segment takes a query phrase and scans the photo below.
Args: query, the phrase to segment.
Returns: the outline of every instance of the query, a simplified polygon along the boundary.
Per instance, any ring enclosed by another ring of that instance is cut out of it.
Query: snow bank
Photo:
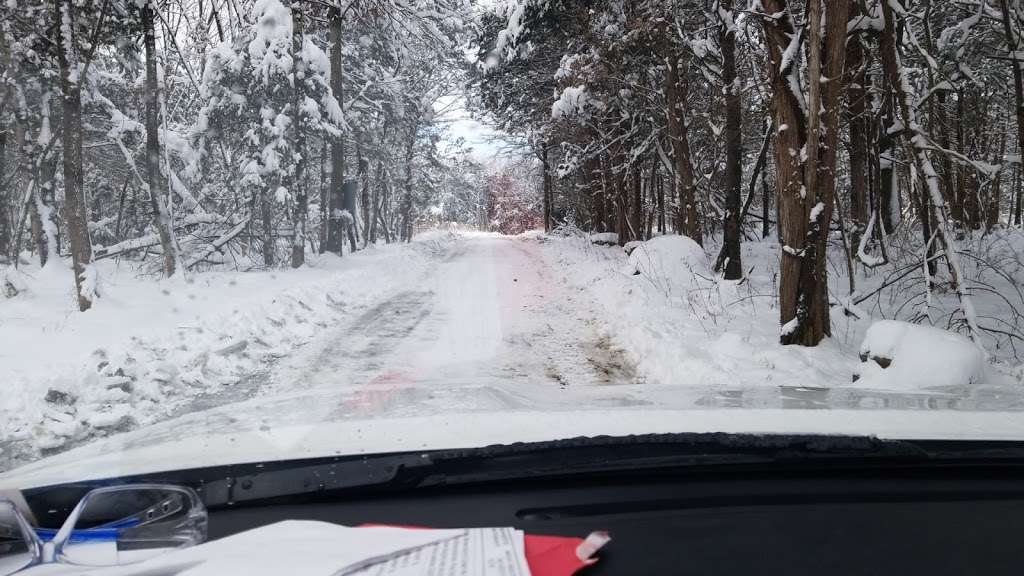
[[[766,243],[744,243],[744,268],[753,271],[742,283],[722,280],[712,272],[709,258],[701,247],[688,237],[667,234],[636,245],[628,256],[622,248],[594,246],[585,238],[549,238],[540,244],[551,269],[559,274],[561,282],[580,290],[596,302],[602,314],[593,323],[615,346],[624,350],[637,369],[644,390],[653,391],[660,386],[681,387],[713,391],[764,386],[820,386],[850,383],[857,356],[841,350],[840,343],[830,339],[814,350],[778,344],[778,311],[773,302],[778,265],[778,244]]]
[[[589,237],[591,242],[598,245],[605,245],[609,246],[618,244],[618,234],[609,232],[605,233],[598,233],[590,234]]]
[[[986,364],[983,352],[968,339],[960,335],[934,327],[893,320],[882,320],[871,325],[860,348],[860,355],[862,362],[856,375],[859,386],[901,390],[948,386],[962,386],[986,382]]]
[[[17,297],[0,299],[0,375],[5,390],[0,408],[0,462],[12,458],[11,449],[35,451],[57,449],[91,438],[151,423],[184,409],[199,395],[223,393],[236,386],[248,386],[264,365],[309,341],[327,327],[416,282],[456,239],[451,234],[428,234],[411,244],[372,248],[343,258],[328,255],[311,258],[307,268],[258,272],[212,272],[196,275],[187,282],[179,278],[163,281],[137,276],[130,266],[106,260],[96,264],[103,279],[103,294],[89,313],[76,312],[70,271],[65,265],[25,271],[20,277]]]
[[[699,279],[711,279],[713,276],[707,256],[701,246],[687,236],[667,235],[634,245],[629,252],[630,273],[643,276],[666,294],[693,286]]]

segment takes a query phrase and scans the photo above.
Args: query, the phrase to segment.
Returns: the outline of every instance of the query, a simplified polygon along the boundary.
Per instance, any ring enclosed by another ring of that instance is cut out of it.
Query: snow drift
[[[965,337],[942,329],[893,320],[880,320],[871,325],[860,348],[861,364],[855,376],[860,386],[887,389],[910,390],[934,387],[972,385],[986,381],[986,368],[985,355],[975,344]]]

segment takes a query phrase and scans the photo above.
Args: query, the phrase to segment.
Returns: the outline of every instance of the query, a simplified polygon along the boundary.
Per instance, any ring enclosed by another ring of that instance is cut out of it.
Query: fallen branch
[[[128,252],[154,247],[160,244],[159,236],[155,233],[123,241],[111,246],[94,249],[93,260],[116,257]],[[202,214],[191,214],[182,219],[175,227],[176,232],[183,231],[189,227],[206,224],[219,224],[230,223],[230,219],[216,214],[200,213]]]
[[[249,224],[250,219],[246,218],[229,230],[219,238],[208,245],[198,253],[190,258],[186,264],[186,268],[191,268],[200,262],[211,256],[214,252],[218,252],[222,247],[242,233]]]

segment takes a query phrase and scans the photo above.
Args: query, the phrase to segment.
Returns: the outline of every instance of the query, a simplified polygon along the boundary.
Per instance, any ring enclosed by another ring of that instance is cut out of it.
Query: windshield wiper
[[[363,488],[410,488],[504,480],[644,470],[714,468],[729,466],[831,465],[840,462],[923,462],[934,456],[916,443],[884,440],[870,437],[706,434],[668,434],[639,436],[578,438],[546,442],[499,445],[472,449],[378,455],[310,463],[234,466],[221,478],[203,481],[197,488],[209,507],[285,497]]]

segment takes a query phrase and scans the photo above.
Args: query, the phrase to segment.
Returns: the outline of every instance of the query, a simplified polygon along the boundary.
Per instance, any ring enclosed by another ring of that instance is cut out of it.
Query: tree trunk
[[[84,79],[79,78],[78,49],[74,35],[75,19],[73,0],[57,0],[55,4],[56,12],[55,16],[60,42],[57,50],[61,76],[61,85],[63,97],[63,120],[61,129],[63,148],[63,176],[65,196],[65,212],[71,256],[79,309],[84,312],[90,308],[97,294],[97,280],[91,267],[92,253],[83,187],[82,146],[81,83]]]
[[[167,197],[166,182],[160,170],[160,144],[159,135],[160,113],[159,85],[157,73],[153,0],[148,0],[141,8],[141,20],[143,31],[145,55],[145,127],[147,139],[146,144],[146,162],[147,184],[153,216],[153,221],[159,237],[162,250],[164,277],[174,276],[180,261],[179,249],[173,229],[173,224],[164,201]]]
[[[343,210],[343,187],[345,179],[344,150],[344,141],[340,137],[331,139],[330,148],[330,162],[331,174],[327,202],[326,236],[325,249],[339,255],[343,253],[344,233],[341,221],[337,216],[338,211]],[[331,7],[329,14],[330,79],[332,92],[340,104],[343,100],[343,86],[342,15],[339,8]],[[352,213],[353,226],[358,215]]]
[[[812,168],[816,172],[814,197],[815,203],[810,213],[808,246],[814,241],[814,251],[808,253],[808,261],[803,265],[809,269],[813,264],[809,303],[809,333],[801,342],[808,345],[817,344],[823,337],[831,335],[829,311],[827,272],[827,250],[829,229],[835,204],[836,182],[836,168],[839,146],[839,124],[846,52],[846,24],[848,20],[848,0],[823,0],[827,15],[824,42],[824,62],[819,61],[819,73],[815,74],[811,66],[811,89],[819,88],[821,103],[821,132],[809,133],[808,141],[820,135],[821,141],[817,160]],[[815,102],[813,98],[809,104],[814,111]],[[812,46],[817,46],[820,53],[821,43]],[[817,0],[812,0],[812,4],[818,5]],[[824,78],[824,85],[822,89],[822,74]]]
[[[666,211],[665,206],[664,179],[658,166],[655,162],[654,177],[656,183],[657,203],[657,230],[659,234],[666,234]]]
[[[800,104],[791,88],[796,83],[799,72],[794,59],[784,60],[785,50],[796,33],[785,0],[766,0],[763,4],[767,13],[783,15],[776,19],[761,19],[769,50],[769,71],[773,92],[771,103],[773,123],[777,130],[774,153],[778,212],[779,216],[778,227],[782,251],[780,268],[779,299],[783,344],[802,340],[797,316],[801,282],[802,257],[808,221],[803,176],[803,163],[799,153],[804,147],[806,134],[804,117]]]
[[[885,109],[879,129],[878,143],[879,153],[879,191],[878,202],[881,230],[887,235],[893,232],[898,222],[897,215],[899,209],[898,202],[898,193],[895,139],[890,131],[896,123],[892,110],[892,98],[886,93],[883,105]]]
[[[418,119],[411,128],[405,156],[405,174],[403,186],[404,190],[400,208],[401,216],[401,230],[399,230],[400,241],[409,242],[412,238],[413,224],[412,220],[413,216],[412,212],[413,204],[413,163],[415,150],[415,146],[419,125]]]
[[[696,203],[694,172],[690,153],[686,115],[688,86],[685,75],[680,75],[678,56],[671,49],[667,61],[667,68],[665,93],[668,109],[667,114],[670,138],[672,143],[678,183],[680,203],[678,219],[679,229],[696,242],[702,245],[702,231]]]
[[[1017,156],[1024,154],[1024,79],[1022,75],[1021,66],[1018,53],[1020,49],[1020,33],[1013,30],[1009,8],[1007,0],[1000,0],[1000,4],[1004,31],[1008,49],[1011,55],[1011,64],[1013,72],[1017,135]],[[1019,183],[1015,181],[1014,189],[1016,201],[1014,212],[1014,224],[1020,224],[1020,207],[1021,191]],[[994,192],[998,198],[999,191],[997,188]],[[1016,2],[1013,8],[1016,16]]]
[[[360,190],[360,205],[362,213],[363,227],[363,246],[365,248],[370,243],[375,241],[375,238],[371,239],[371,231],[375,229],[375,225],[371,220],[371,213],[372,209],[371,200],[371,183],[369,175],[369,161],[364,155],[359,134],[357,132],[356,137],[356,150],[357,172]]]
[[[864,53],[860,37],[855,36],[850,38],[847,44],[847,68],[850,72],[848,83],[848,99],[847,118],[849,129],[849,143],[848,147],[850,188],[849,206],[851,235],[851,246],[857,246],[868,222],[868,187],[867,176],[869,125],[867,117],[868,100],[866,68],[864,64]],[[859,8],[854,8],[851,19],[859,12]]]
[[[632,184],[633,196],[631,204],[631,214],[632,236],[633,240],[643,240],[644,229],[643,214],[643,196],[641,167],[639,161],[632,166],[633,175],[632,173],[633,180]]]
[[[303,55],[304,20],[298,0],[292,0],[290,7],[293,25],[292,44],[293,74],[292,72],[293,94],[292,112],[295,134],[295,145],[296,161],[291,186],[295,202],[292,218],[293,232],[291,251],[291,268],[299,268],[304,264],[308,200],[305,178],[306,152],[305,121],[302,111],[306,64]]]
[[[269,188],[265,186],[260,190],[259,197],[262,228],[262,252],[264,263],[267,267],[271,267],[275,265],[275,239],[273,223],[273,199]]]
[[[544,230],[547,234],[551,231],[552,213],[552,201],[553,197],[552,190],[552,182],[549,161],[549,148],[546,142],[541,143],[542,148],[541,155],[543,174],[543,208]]]
[[[742,137],[742,106],[736,69],[735,52],[735,36],[737,32],[732,21],[733,0],[719,0],[718,38],[722,56],[722,81],[724,86],[725,116],[724,140],[726,157],[725,178],[726,209],[723,224],[724,237],[721,255],[716,265],[717,270],[724,270],[724,280],[737,280],[742,278],[741,244],[742,238],[741,223]],[[730,19],[723,18],[726,13]]]
[[[377,238],[377,227],[379,222],[381,187],[384,186],[383,180],[384,176],[384,168],[382,160],[378,160],[373,187],[372,199],[369,201],[371,214],[370,215],[368,235],[368,242],[375,245]]]
[[[39,254],[41,267],[51,263],[56,266],[59,262],[59,225],[54,192],[56,169],[56,153],[51,146],[52,126],[57,125],[58,131],[63,124],[59,116],[54,123],[50,119],[54,112],[52,106],[53,93],[48,87],[41,96],[41,123],[39,136],[32,148],[34,153],[28,159],[34,166],[33,174],[34,178],[32,216],[32,232]]]
[[[1019,163],[1014,166],[1014,185],[1013,189],[1015,195],[1013,211],[1013,224],[1017,226],[1021,226],[1022,216],[1022,200],[1024,200],[1024,195],[1021,184],[1021,166]],[[1019,147],[1017,153],[1019,156],[1022,152]]]
[[[820,284],[816,274],[819,260],[824,260],[825,254],[818,250],[818,238],[822,236],[823,205],[818,198],[819,192],[819,166],[820,158],[822,104],[820,79],[822,75],[821,48],[822,0],[809,0],[807,7],[807,71],[808,81],[806,159],[804,166],[804,187],[801,191],[802,201],[800,205],[806,224],[805,240],[799,254],[801,261],[797,292],[796,326],[791,326],[789,331],[783,330],[782,343],[815,346],[828,332],[827,305],[825,311],[826,322],[823,329],[818,307]],[[824,229],[827,234],[828,220],[824,221]],[[796,217],[802,216],[798,211]]]
[[[602,187],[601,164],[599,157],[593,157],[587,160],[585,179],[591,202],[591,230],[597,232],[605,232],[605,201]]]
[[[17,220],[17,211],[11,208],[21,204],[15,200],[14,186],[8,185],[0,189],[0,264],[7,264],[13,241],[13,227],[21,225]],[[12,180],[7,173],[6,159],[8,136],[8,127],[0,121],[0,182]],[[0,74],[5,73],[1,69]]]

